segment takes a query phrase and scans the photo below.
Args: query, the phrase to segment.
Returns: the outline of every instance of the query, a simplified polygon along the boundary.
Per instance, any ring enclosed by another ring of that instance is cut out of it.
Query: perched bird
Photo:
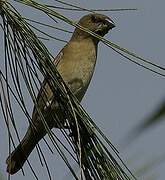
[[[76,28],[70,40],[59,53],[55,59],[54,58],[54,63],[57,69],[64,81],[67,85],[71,91],[77,98],[80,102],[81,101],[87,89],[94,71],[97,55],[97,51],[99,39],[80,29]],[[32,124],[30,124],[28,129],[22,141],[6,160],[7,166],[7,173],[13,174],[20,170],[30,154],[38,142],[45,136],[47,132],[37,111],[34,106],[32,117]],[[57,106],[55,99],[57,99],[51,90],[50,86],[46,79],[45,79],[38,94],[37,99],[37,103],[40,110],[44,116],[47,123],[50,129],[54,127],[59,128],[58,123],[54,121],[51,117],[51,113],[55,113],[60,121],[65,121],[63,114]],[[81,18],[78,24],[103,37],[111,29],[115,27],[114,22],[108,17],[103,14],[88,14]]]

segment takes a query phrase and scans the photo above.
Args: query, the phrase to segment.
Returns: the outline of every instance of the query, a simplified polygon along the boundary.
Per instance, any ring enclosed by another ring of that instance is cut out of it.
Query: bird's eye
[[[100,19],[95,16],[92,16],[92,22],[96,23],[100,23],[102,21]]]

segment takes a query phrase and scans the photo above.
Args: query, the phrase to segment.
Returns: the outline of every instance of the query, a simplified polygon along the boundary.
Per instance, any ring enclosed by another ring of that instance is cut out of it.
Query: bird
[[[68,42],[53,60],[55,67],[70,90],[75,96],[80,103],[85,94],[92,78],[96,63],[99,39],[90,34],[91,33],[86,32],[80,28],[76,27],[72,35],[70,40]],[[7,167],[7,172],[12,175],[18,172],[23,166],[30,154],[38,143],[47,133],[39,114],[35,106],[32,113],[32,123],[30,123],[28,128],[21,142],[15,149],[8,157],[6,161]],[[38,93],[37,99],[37,106],[42,113],[50,129],[55,128],[59,128],[58,123],[54,121],[51,117],[51,113],[55,114],[61,122],[66,120],[61,110],[57,106],[56,97],[53,93],[48,82],[46,76]],[[111,18],[105,15],[96,13],[91,13],[84,16],[79,20],[78,25],[91,31],[102,37],[115,27],[115,24]]]

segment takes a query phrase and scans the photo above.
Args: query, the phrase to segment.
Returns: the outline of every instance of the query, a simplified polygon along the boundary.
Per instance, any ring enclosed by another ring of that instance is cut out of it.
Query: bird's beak
[[[105,20],[106,24],[110,30],[111,29],[114,28],[116,26],[114,22],[109,18],[108,18],[106,19]]]

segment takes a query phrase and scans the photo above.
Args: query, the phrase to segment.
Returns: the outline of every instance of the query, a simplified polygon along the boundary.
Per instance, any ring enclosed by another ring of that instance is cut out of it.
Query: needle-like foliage
[[[29,19],[22,17],[12,4],[7,1],[0,0],[0,14],[2,18],[1,28],[3,32],[4,52],[4,58],[2,61],[4,66],[4,70],[0,70],[0,85],[1,89],[0,94],[0,102],[3,116],[8,130],[9,140],[9,154],[11,151],[11,145],[15,146],[15,142],[12,133],[15,133],[19,141],[20,141],[14,110],[16,105],[30,124],[31,122],[31,111],[25,99],[24,94],[26,92],[30,101],[35,107],[44,125],[50,139],[53,145],[71,172],[75,179],[99,180],[122,180],[135,178],[120,158],[119,153],[116,149],[96,125],[77,100],[68,88],[57,71],[52,61],[52,56],[46,47],[33,30],[35,30],[50,38],[53,37],[29,23]],[[36,1],[26,0],[16,0],[16,1],[44,12],[47,16],[55,21],[61,20],[76,27],[80,28],[98,38],[104,43],[128,59],[156,73],[164,76],[164,72],[164,68],[152,63],[105,39],[82,27],[63,15],[56,12],[54,7],[50,7],[46,4],[37,3]],[[43,78],[47,79],[52,91],[57,99],[61,111],[65,115],[66,119],[65,126],[60,121],[52,111],[51,115],[56,122],[58,122],[60,129],[60,138],[49,128],[45,120],[45,118],[37,104],[36,96],[39,90]],[[50,171],[44,155],[39,145],[37,145],[36,148],[42,165],[44,163],[47,170],[49,179],[52,179]],[[75,162],[80,168],[80,174],[78,175],[72,167],[72,162]],[[39,179],[29,161],[27,161],[36,179]],[[147,67],[130,58],[135,58],[146,64],[152,67]],[[44,140],[50,151],[53,151],[46,140]],[[39,24],[48,27],[46,24],[41,23]],[[59,28],[57,29],[67,32],[68,31]],[[57,40],[62,40],[57,37],[54,38]],[[80,8],[76,6],[73,8]],[[153,67],[157,70],[152,69]]]

